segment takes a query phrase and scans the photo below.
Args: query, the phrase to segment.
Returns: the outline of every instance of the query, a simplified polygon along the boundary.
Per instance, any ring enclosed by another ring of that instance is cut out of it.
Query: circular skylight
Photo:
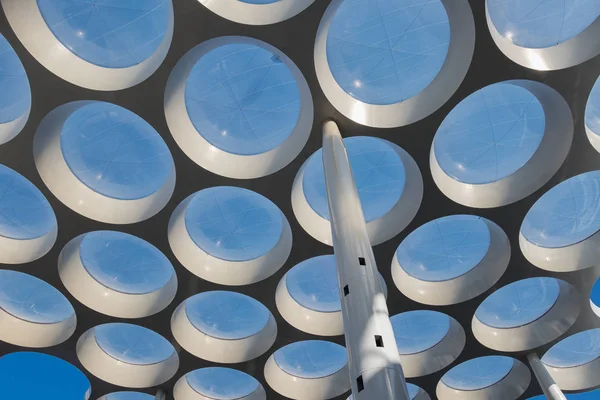
[[[316,340],[308,340],[291,343],[276,351],[273,356],[277,366],[287,373],[295,377],[310,379],[316,379],[329,376],[341,370],[347,363],[347,356],[345,348],[332,342]]]
[[[255,44],[232,43],[220,46],[203,55],[194,66],[187,79],[185,95],[185,102],[188,114],[197,132],[212,145],[226,152],[241,155],[253,155],[267,152],[281,145],[294,132],[300,113],[300,94],[297,82],[288,66],[275,54]]]
[[[125,68],[140,64],[157,51],[167,31],[170,11],[170,0],[72,0],[65,2],[58,2],[54,0],[36,0],[40,11],[48,27],[59,41],[68,49],[79,57],[93,64],[108,68]]]
[[[19,58],[8,41],[0,33],[0,83],[2,86],[2,91],[0,94],[0,124],[5,124],[13,121],[28,113],[31,106],[31,91],[28,78],[25,70]]]
[[[600,3],[594,0],[572,1],[559,1],[551,0],[531,1],[509,0],[487,0],[487,11],[492,22],[501,36],[518,46],[528,48],[544,48],[555,46],[575,37],[591,25],[600,15]]]
[[[401,313],[390,318],[394,332],[397,346],[400,354],[413,354],[422,352],[430,349],[442,341],[450,329],[450,320],[448,316],[438,312],[426,310],[419,310]]]
[[[68,399],[89,400],[91,393],[91,385],[86,376],[77,368],[71,364],[59,358],[45,354],[34,352],[17,352],[8,354],[0,358],[0,385],[2,389],[2,396],[8,399]]]
[[[24,240],[40,238],[53,230],[57,224],[56,218],[50,204],[38,189],[24,177],[12,169],[0,164],[0,213],[0,235],[12,239]]]
[[[168,148],[158,133],[146,122],[135,114],[119,106],[103,102],[91,102],[77,109],[65,120],[60,137],[60,144],[63,156],[72,173],[91,190],[111,198],[123,200],[133,200],[148,197],[163,187],[173,167],[172,157]]]
[[[341,310],[341,305],[338,285],[336,264],[334,255],[324,255],[308,259],[294,266],[286,275],[286,286],[291,297],[299,304],[314,311],[325,312],[336,312]]]
[[[491,243],[490,232],[486,224],[481,217],[470,215],[453,215],[434,220],[420,227],[408,235],[398,248],[396,254],[400,266],[410,275],[421,280],[437,282],[456,278],[470,271],[480,263],[487,253]]]
[[[127,391],[128,392],[116,392],[108,394],[97,400],[153,400],[156,398],[152,395],[144,393]]]
[[[259,387],[260,383],[250,375],[234,369],[218,367],[209,367],[195,370],[186,374],[185,378],[190,387],[200,394],[211,399],[220,400],[234,400],[246,397],[256,391]]]
[[[337,10],[331,22],[327,37],[327,60],[333,76],[341,88],[358,100],[369,104],[382,105],[398,103],[416,95],[429,85],[439,73],[446,59],[450,42],[450,23],[444,6],[441,0],[433,0],[425,2],[418,0],[359,0],[357,1],[343,1]]]
[[[542,277],[540,278],[530,278],[514,282],[499,289],[484,300],[475,312],[475,317],[484,324],[491,327],[504,329],[523,326],[533,322],[541,317],[549,311],[557,301],[560,289],[556,279]]]
[[[49,284],[42,280],[24,273],[8,270],[0,270],[0,308],[15,317],[30,322],[40,324],[55,324],[67,320],[73,316],[75,312],[72,306],[62,293]]]
[[[592,288],[590,295],[590,301],[592,309],[600,318],[600,279],[598,279]]]
[[[521,233],[527,241],[541,247],[548,248],[555,248],[573,245],[590,237],[600,230],[600,171],[591,171],[573,177],[562,182],[545,193],[532,207],[526,215],[521,227]]]
[[[186,315],[193,326],[200,331],[205,334],[218,339],[235,340],[254,336],[264,329],[270,318],[270,311],[261,303],[250,297],[239,293],[226,291],[212,291],[198,294],[188,299],[185,304]]]
[[[586,107],[585,112],[585,125],[588,136],[592,135],[592,138],[596,138],[600,139],[600,77],[599,77],[593,87],[589,96]],[[599,148],[596,149],[600,151]]]
[[[480,390],[491,386],[499,382],[509,374],[514,365],[514,361],[511,357],[497,356],[487,356],[469,360],[456,366],[450,370],[442,377],[441,381],[447,386],[457,390],[467,391]]]
[[[369,222],[381,217],[390,211],[399,200],[404,190],[406,177],[404,166],[397,152],[384,141],[373,137],[351,137],[343,139],[345,144],[362,207],[366,222]],[[314,211],[323,218],[330,219],[322,159],[322,150],[320,149],[311,156],[307,162],[302,182],[302,186],[307,202]]]
[[[482,184],[494,182],[513,174],[530,160],[540,145],[545,132],[545,114],[540,102],[528,89],[509,83],[496,83],[477,91],[460,102],[446,117],[437,132],[434,141],[434,150],[437,161],[444,172],[458,181],[470,184]]]
[[[156,248],[148,242],[129,234],[113,231],[97,231],[86,234],[81,242],[79,251],[82,265],[91,276],[104,286],[123,293],[132,294],[144,294],[151,293],[160,289],[169,282],[174,273],[174,269],[168,259]]]
[[[187,206],[185,213],[185,224],[188,233],[195,244],[207,253],[217,258],[230,261],[247,261],[263,256],[273,249],[280,239],[282,232],[282,213],[271,201],[256,193],[246,189],[235,187],[213,187],[197,192]]]
[[[129,364],[140,365],[158,364],[171,357],[175,351],[172,345],[168,341],[158,334],[146,328],[132,324],[118,323],[109,323],[94,327],[94,336],[97,344],[107,355],[121,362]]]
[[[591,329],[575,334],[564,339],[556,344],[549,350],[545,353],[542,359],[543,363],[549,366],[557,368],[568,368],[577,367],[592,362],[600,357],[600,329]]]

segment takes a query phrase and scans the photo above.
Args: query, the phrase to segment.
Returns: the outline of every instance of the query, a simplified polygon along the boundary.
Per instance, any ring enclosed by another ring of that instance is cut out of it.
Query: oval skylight
[[[25,70],[18,56],[10,44],[3,35],[0,34],[0,82],[3,88],[0,98],[0,143],[4,143],[8,141],[18,134],[25,124],[28,118],[32,100],[30,84]]]
[[[321,255],[323,256],[313,257],[298,264],[291,269],[286,276],[286,286],[291,297],[299,304],[312,310],[322,312],[334,312],[341,311],[341,305],[337,277],[337,273],[334,255]]]
[[[299,119],[301,103],[298,85],[290,69],[277,55],[257,45],[245,43],[232,43],[220,46],[203,55],[194,66],[187,79],[185,95],[185,101],[188,114],[196,130],[212,145],[228,153],[247,156],[265,153],[281,145],[293,132]]]
[[[81,182],[94,191],[111,198],[123,200],[133,200],[147,197],[157,192],[165,184],[172,168],[173,162],[169,149],[155,129],[137,115],[119,106],[103,102],[92,102],[75,111],[65,120],[60,137],[61,149],[65,160],[71,171]]]
[[[175,272],[169,260],[155,247],[149,243],[132,235],[115,231],[97,231],[86,234],[81,242],[79,250],[82,264],[88,273],[101,284],[116,291],[128,294],[144,294],[151,293],[160,289],[167,284]]]
[[[116,392],[108,394],[97,400],[154,400],[154,396],[149,394],[137,392],[133,392],[129,391],[125,392]]]
[[[318,340],[309,340],[291,343],[276,351],[273,356],[276,363],[283,371],[295,377],[310,379],[316,379],[329,376],[341,370],[347,363],[347,354],[345,348],[337,344],[331,342]]]
[[[195,370],[186,374],[185,378],[190,387],[198,393],[208,398],[218,400],[234,400],[246,397],[256,391],[259,387],[260,383],[250,375],[234,369],[218,367],[209,367]]]
[[[185,212],[185,223],[188,233],[195,244],[209,254],[217,258],[230,261],[248,261],[259,257],[269,252],[278,242],[282,234],[282,213],[271,201],[260,195],[249,190],[237,187],[223,187],[207,188],[196,193],[188,205]]]
[[[592,362],[600,357],[600,329],[592,329],[580,332],[563,339],[546,352],[542,358],[542,362],[549,366],[559,368],[568,368],[577,367]]]
[[[437,312],[426,310],[418,310],[397,314],[390,318],[394,332],[397,346],[400,354],[413,354],[425,351],[433,347],[442,341],[447,334],[450,328],[450,321],[447,315]]]
[[[469,360],[458,365],[453,368],[444,375],[441,380],[444,384],[452,388],[463,391],[468,390],[468,391],[479,390],[489,387],[499,382],[509,374],[514,365],[514,361],[511,357],[497,356],[487,356]]]
[[[450,23],[444,6],[441,0],[436,0],[424,2],[419,0],[400,1],[396,0],[362,0],[358,1],[343,1],[332,18],[327,37],[327,59],[333,76],[341,88],[356,99],[368,104],[383,105],[399,103],[418,94],[432,82],[440,71],[446,59],[450,42]]]
[[[600,151],[600,78],[598,78],[591,91],[586,105],[584,122],[588,138],[597,151]]]

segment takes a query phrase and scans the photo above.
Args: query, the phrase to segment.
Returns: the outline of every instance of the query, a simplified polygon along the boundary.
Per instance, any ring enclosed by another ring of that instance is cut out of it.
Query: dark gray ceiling
[[[459,305],[434,308],[455,317],[467,331],[467,346],[456,363],[475,357],[495,353],[478,343],[470,332],[471,319],[477,306],[492,291],[508,283],[525,277],[547,275],[527,262],[519,251],[518,234],[521,221],[529,208],[541,194],[562,180],[585,171],[600,169],[600,157],[586,140],[583,124],[585,101],[600,71],[600,56],[574,68],[553,72],[539,72],[526,69],[511,62],[497,49],[490,36],[485,19],[484,0],[470,0],[475,19],[477,33],[475,55],[467,76],[458,91],[441,109],[424,120],[406,127],[384,130],[360,126],[344,118],[328,103],[317,82],[313,62],[313,45],[319,21],[330,0],[318,0],[304,12],[288,21],[270,26],[245,26],[226,21],[207,10],[196,0],[173,0],[175,9],[175,30],[172,47],[164,63],[154,75],[138,86],[118,92],[96,92],[77,87],[58,78],[41,66],[21,45],[2,14],[0,18],[0,31],[12,44],[27,70],[32,87],[33,105],[28,124],[17,138],[0,147],[0,162],[18,171],[38,186],[50,201],[58,218],[59,236],[53,249],[41,259],[28,264],[2,267],[16,269],[42,278],[61,290],[74,305],[78,318],[78,326],[74,335],[65,343],[42,351],[62,358],[83,369],[76,356],[75,343],[84,331],[98,324],[118,320],[90,310],[76,301],[65,289],[58,277],[56,265],[59,252],[68,241],[79,234],[98,229],[116,229],[136,235],[152,243],[164,252],[175,266],[179,279],[179,290],[173,303],[159,314],[133,322],[154,330],[170,340],[179,351],[181,362],[179,373],[162,387],[169,391],[180,375],[210,364],[187,353],[175,342],[170,330],[170,317],[176,306],[192,294],[220,287],[193,276],[176,261],[167,242],[167,222],[176,205],[190,194],[203,188],[219,185],[237,185],[257,191],[275,202],[289,218],[294,236],[294,245],[289,260],[279,272],[265,281],[236,289],[259,300],[271,310],[277,319],[279,331],[275,344],[271,350],[256,360],[232,366],[252,375],[261,381],[271,399],[282,398],[268,387],[263,376],[264,363],[273,351],[291,342],[315,337],[296,330],[284,321],[277,311],[274,299],[276,285],[287,270],[304,259],[333,251],[306,234],[296,221],[291,208],[290,197],[292,182],[300,166],[321,145],[320,124],[330,117],[338,122],[344,136],[365,135],[381,137],[396,143],[412,155],[422,171],[425,187],[424,199],[418,214],[406,230],[391,240],[374,248],[380,271],[388,282],[390,314],[424,307],[404,297],[394,286],[390,274],[390,265],[395,248],[407,234],[427,221],[453,213],[474,213],[492,220],[503,228],[511,239],[512,255],[509,269],[497,285],[481,296]],[[282,170],[265,178],[239,181],[218,176],[204,170],[187,158],[174,142],[167,128],[163,110],[163,93],[169,73],[181,56],[194,46],[210,38],[226,35],[243,35],[255,37],[278,47],[294,61],[304,74],[311,88],[315,103],[315,122],[310,139],[298,158]],[[575,139],[568,159],[553,179],[539,191],[517,203],[496,209],[476,210],[453,203],[436,188],[429,171],[429,150],[435,131],[447,113],[464,97],[489,84],[508,79],[530,79],[546,83],[562,94],[571,107],[575,122]],[[43,184],[35,168],[32,155],[33,135],[41,119],[54,108],[64,103],[84,99],[94,99],[112,102],[132,110],[153,125],[163,137],[173,153],[177,170],[177,185],[171,201],[158,215],[144,222],[123,226],[112,226],[90,220],[73,212],[56,199]],[[600,325],[591,315],[586,297],[593,282],[600,273],[596,268],[584,272],[559,275],[581,289],[584,312],[571,332]],[[433,397],[436,384],[448,368],[437,373],[410,381],[422,387]],[[92,384],[92,399],[119,389],[87,374]],[[25,349],[0,342],[0,355]],[[523,398],[542,393],[537,384],[533,382]],[[343,337],[325,338],[343,344]],[[526,362],[524,353],[517,357]]]

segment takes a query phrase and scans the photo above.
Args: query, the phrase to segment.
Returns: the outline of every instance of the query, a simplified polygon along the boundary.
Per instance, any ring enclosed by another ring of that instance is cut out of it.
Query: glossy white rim
[[[239,23],[249,25],[265,25],[277,23],[293,17],[303,11],[312,4],[315,0],[280,0],[274,3],[264,4],[255,4],[247,3],[237,0],[199,0],[204,6],[216,14],[226,19]]]

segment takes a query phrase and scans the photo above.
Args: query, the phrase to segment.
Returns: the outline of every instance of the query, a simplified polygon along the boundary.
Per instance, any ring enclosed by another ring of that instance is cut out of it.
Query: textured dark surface
[[[455,364],[474,357],[496,353],[479,344],[470,332],[471,319],[476,308],[490,292],[510,282],[527,277],[549,275],[528,263],[521,254],[518,244],[519,227],[526,212],[539,196],[559,182],[576,174],[600,168],[600,157],[585,138],[583,118],[587,97],[600,71],[600,56],[574,68],[552,72],[537,72],[515,65],[497,49],[488,32],[483,0],[471,0],[477,31],[475,55],[467,76],[458,91],[441,109],[420,122],[401,128],[384,130],[362,127],[344,118],[328,103],[317,82],[313,62],[313,46],[318,23],[330,0],[318,0],[304,12],[288,21],[270,26],[245,26],[224,20],[207,10],[196,0],[175,0],[175,35],[168,56],[156,73],[138,86],[118,92],[97,92],[77,87],[58,78],[41,66],[22,46],[9,26],[3,13],[0,17],[0,31],[10,42],[23,62],[31,81],[33,104],[28,124],[17,138],[0,147],[0,162],[20,172],[41,189],[52,205],[58,218],[59,234],[54,248],[40,260],[28,264],[2,267],[23,271],[46,280],[67,295],[77,312],[78,324],[75,334],[65,343],[42,351],[62,358],[83,369],[76,356],[75,343],[84,331],[98,324],[119,320],[92,311],[75,300],[65,289],[58,276],[56,265],[59,252],[68,241],[79,234],[98,229],[116,229],[136,235],[150,242],[163,251],[175,266],[179,280],[179,291],[171,305],[155,316],[131,321],[154,330],[173,342],[179,352],[181,362],[179,372],[162,387],[169,391],[178,378],[189,371],[211,365],[183,351],[174,340],[170,330],[170,317],[176,306],[196,292],[225,288],[197,278],[180,265],[171,252],[167,239],[167,222],[176,205],[190,194],[203,188],[219,185],[236,185],[257,191],[275,202],[288,217],[293,230],[294,244],[289,260],[279,272],[263,282],[234,289],[258,299],[272,311],[278,322],[279,333],[273,348],[256,360],[231,366],[251,374],[261,381],[271,399],[282,398],[268,387],[263,376],[264,363],[274,350],[294,341],[315,338],[290,326],[278,314],[274,299],[276,285],[287,270],[297,263],[313,256],[330,253],[332,249],[314,240],[299,226],[292,212],[290,198],[292,182],[301,164],[321,146],[320,124],[327,118],[335,118],[345,136],[366,135],[381,137],[400,145],[414,157],[422,172],[425,186],[424,199],[417,216],[405,231],[391,240],[374,248],[380,271],[388,283],[390,314],[425,307],[404,297],[394,286],[390,274],[390,265],[395,248],[407,234],[427,221],[453,213],[474,213],[492,220],[503,228],[511,240],[512,256],[509,268],[497,285],[479,297],[459,305],[432,308],[453,315],[467,331],[467,346]],[[315,104],[315,123],[308,144],[291,164],[271,176],[253,180],[232,180],[207,172],[189,160],[174,142],[167,127],[163,110],[163,93],[169,73],[180,58],[194,46],[210,38],[225,35],[244,35],[258,38],[279,48],[295,62],[304,74],[311,88]],[[435,186],[429,170],[429,151],[435,131],[445,116],[460,100],[481,87],[506,79],[531,79],[546,83],[561,93],[570,105],[575,121],[575,137],[571,151],[565,163],[553,179],[538,192],[514,204],[496,209],[476,210],[461,206],[446,198]],[[130,225],[112,226],[90,220],[70,210],[54,197],[42,182],[35,168],[32,153],[33,135],[41,119],[54,108],[66,102],[90,99],[109,101],[127,108],[148,121],[163,137],[171,149],[177,167],[177,184],[172,199],[160,213],[147,221]],[[583,313],[569,333],[599,325],[589,310],[587,299],[591,286],[600,272],[595,268],[583,272],[555,275],[571,282],[581,289]],[[410,381],[422,387],[434,398],[436,384],[448,368],[437,373]],[[92,387],[92,399],[119,389],[88,374]],[[24,349],[0,342],[0,355]],[[542,393],[536,383],[532,383],[524,398]],[[343,344],[342,336],[327,339]],[[516,354],[524,363],[526,354]]]

